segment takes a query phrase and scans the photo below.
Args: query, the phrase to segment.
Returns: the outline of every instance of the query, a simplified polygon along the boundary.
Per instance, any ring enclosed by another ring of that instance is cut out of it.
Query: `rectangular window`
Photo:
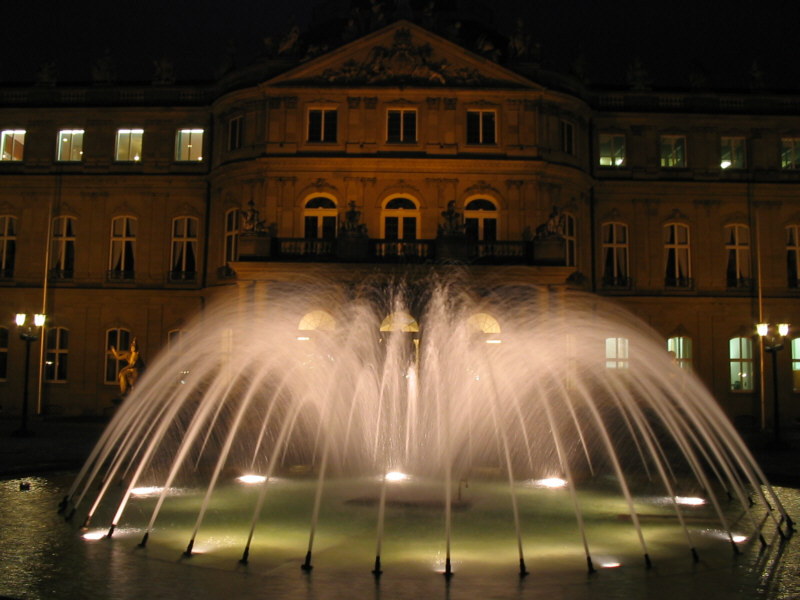
[[[784,137],[781,141],[781,169],[793,170],[800,169],[800,138]]]
[[[198,219],[193,217],[179,217],[173,220],[172,253],[170,276],[170,281],[174,282],[185,281],[196,281],[197,272]]]
[[[76,218],[63,216],[57,217],[53,220],[51,247],[50,272],[50,277],[54,279],[70,279],[74,276],[75,253],[75,242],[76,238],[75,229]]]
[[[68,351],[69,331],[65,328],[59,327],[47,329],[46,336],[46,346],[47,350],[45,366],[45,380],[49,382],[67,382]]]
[[[111,236],[109,268],[108,280],[133,280],[135,275],[135,249],[137,226],[137,218],[124,216],[113,219]]]
[[[57,156],[57,160],[63,162],[81,162],[83,153],[83,142],[84,130],[80,129],[72,130],[61,130],[58,135]]]
[[[626,149],[625,145],[626,139],[624,135],[620,134],[599,134],[598,138],[599,154],[599,165],[605,167],[622,167],[626,166]]]
[[[800,338],[791,339],[791,351],[793,392],[800,392]]]
[[[242,148],[242,134],[243,116],[237,116],[232,118],[228,122],[228,129],[227,146],[228,152]]]
[[[23,158],[26,130],[19,130],[3,130],[0,134],[0,161],[22,161]]]
[[[730,389],[733,391],[753,391],[753,365],[752,342],[751,338],[741,337],[729,339],[730,382]]]
[[[561,151],[570,155],[575,155],[574,125],[568,121],[562,120],[560,121],[561,143]]]
[[[175,143],[175,161],[203,161],[203,143],[204,129],[182,129],[177,131]]]
[[[682,224],[672,223],[664,226],[664,243],[666,268],[665,277],[665,286],[670,287],[680,287],[687,288],[692,286],[691,273],[689,227]]]
[[[117,132],[115,161],[137,162],[141,160],[143,133],[143,129],[119,129]]]
[[[118,383],[118,376],[121,369],[127,365],[122,358],[118,358],[111,352],[109,352],[112,348],[119,353],[125,352],[129,350],[131,341],[131,334],[129,330],[120,328],[107,330],[106,335],[106,354],[105,384],[114,384]]]
[[[745,137],[721,137],[720,166],[723,169],[743,169],[746,167],[745,154]]]
[[[389,109],[387,112],[387,141],[391,143],[415,143],[417,139],[417,133],[416,122],[417,113],[416,109]]]
[[[609,287],[627,287],[629,283],[628,276],[628,240],[627,225],[620,223],[607,223],[602,225],[603,280],[603,285]]]
[[[726,284],[728,288],[750,288],[752,284],[750,266],[749,227],[745,225],[727,225],[725,229],[726,242],[725,246],[727,255]]]
[[[5,215],[0,215],[0,279],[8,279],[13,277],[15,264],[16,238],[17,219],[13,216]]]
[[[492,145],[496,144],[496,111],[492,110],[467,110],[467,144]]]
[[[338,113],[336,109],[311,109],[308,113],[308,142],[331,143],[337,142],[338,118]]]
[[[607,338],[605,341],[605,359],[606,368],[611,369],[627,369],[629,366],[629,340],[626,338]]]
[[[687,166],[686,155],[686,140],[685,136],[679,135],[662,135],[660,142],[660,161],[661,167],[670,168],[684,168]]]
[[[786,253],[787,261],[787,282],[789,287],[795,288],[800,287],[800,225],[790,225],[786,227],[787,238]]]

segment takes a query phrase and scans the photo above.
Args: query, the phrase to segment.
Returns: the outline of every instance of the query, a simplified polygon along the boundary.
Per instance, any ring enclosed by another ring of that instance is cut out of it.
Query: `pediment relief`
[[[433,87],[540,87],[529,80],[407,21],[400,21],[302,65],[269,81],[268,85],[342,85],[393,86],[397,85]]]

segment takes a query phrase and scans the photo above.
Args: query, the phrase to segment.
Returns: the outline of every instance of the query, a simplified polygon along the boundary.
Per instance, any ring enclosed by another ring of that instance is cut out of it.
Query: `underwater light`
[[[107,534],[107,530],[94,530],[85,533],[81,536],[86,540],[93,541],[103,539]]]
[[[554,489],[564,487],[567,485],[567,481],[561,478],[557,477],[551,477],[547,478],[541,479],[533,481],[536,487],[541,487]]]
[[[135,496],[143,496],[159,494],[164,488],[160,486],[143,486],[141,487],[133,488],[130,493]]]
[[[610,569],[613,568],[617,568],[621,567],[621,563],[616,561],[607,561],[609,562],[604,562],[600,564],[601,567]]]
[[[404,473],[397,471],[392,471],[385,474],[385,479],[390,482],[397,482],[406,480],[410,477]]]
[[[702,498],[696,497],[687,497],[675,496],[676,503],[683,505],[692,506],[701,506],[706,504],[706,500]]]
[[[267,480],[265,476],[253,474],[246,474],[237,478],[237,480],[243,483],[248,484],[253,484],[262,483]]]

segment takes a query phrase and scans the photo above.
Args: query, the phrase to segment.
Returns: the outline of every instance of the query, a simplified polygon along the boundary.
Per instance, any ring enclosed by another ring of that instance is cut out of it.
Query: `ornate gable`
[[[387,86],[416,86],[427,87],[464,86],[532,88],[540,87],[527,79],[407,21],[401,21],[364,37],[270,80],[268,85]]]

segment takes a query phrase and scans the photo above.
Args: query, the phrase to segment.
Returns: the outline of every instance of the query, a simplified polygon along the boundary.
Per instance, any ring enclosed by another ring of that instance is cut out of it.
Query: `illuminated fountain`
[[[100,522],[102,536],[135,529],[144,547],[150,538],[186,536],[180,546],[186,558],[198,553],[206,530],[223,531],[243,565],[258,551],[275,554],[277,544],[298,538],[291,523],[303,521],[307,543],[288,552],[310,571],[319,525],[332,520],[361,544],[374,544],[374,576],[382,574],[381,554],[395,532],[403,541],[391,547],[396,555],[404,545],[421,549],[402,560],[437,562],[448,579],[453,574],[457,540],[463,540],[473,563],[495,560],[498,523],[508,523],[507,543],[525,576],[527,554],[545,557],[568,539],[591,571],[620,564],[606,557],[616,540],[627,535],[646,567],[651,566],[650,538],[667,527],[694,562],[700,547],[736,547],[746,538],[766,545],[765,533],[783,539],[791,534],[793,523],[735,430],[701,382],[673,362],[660,339],[630,315],[593,297],[515,289],[478,299],[453,280],[410,292],[404,286],[357,289],[348,302],[314,288],[284,296],[271,292],[269,305],[246,311],[237,303],[209,308],[185,334],[180,345],[153,362],[111,422],[60,506],[68,516],[78,513],[85,528]],[[349,549],[330,541],[336,555],[350,557]],[[605,534],[608,520],[625,533]],[[438,536],[442,544],[427,548],[428,535]]]

